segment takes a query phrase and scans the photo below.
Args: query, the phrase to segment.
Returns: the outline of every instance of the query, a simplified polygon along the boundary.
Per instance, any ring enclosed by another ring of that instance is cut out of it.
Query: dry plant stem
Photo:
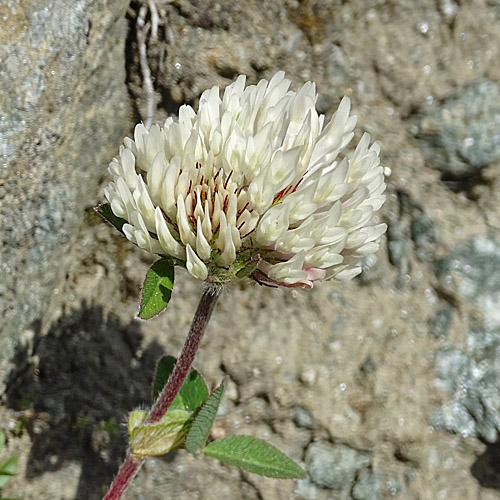
[[[144,4],[139,11],[136,23],[137,23],[137,37],[140,65],[143,78],[143,87],[146,97],[146,116],[143,124],[149,129],[154,119],[155,103],[155,92],[150,70],[147,59],[147,54],[146,37],[150,26],[145,24],[145,17],[147,12],[147,8]]]
[[[203,293],[194,316],[188,336],[170,377],[147,417],[146,422],[151,423],[158,422],[163,417],[181,388],[188,374],[220,293],[220,287],[207,287]],[[119,500],[144,462],[146,458],[138,458],[128,451],[125,459],[108,491],[103,500]]]

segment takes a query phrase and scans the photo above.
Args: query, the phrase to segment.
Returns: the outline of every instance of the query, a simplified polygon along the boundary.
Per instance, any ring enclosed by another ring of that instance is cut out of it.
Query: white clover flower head
[[[141,123],[135,127],[134,140],[126,138],[117,158],[108,166],[113,179],[104,192],[115,215],[126,220],[122,230],[129,240],[151,253],[172,257],[177,264],[184,265],[195,278],[210,282],[224,282],[247,274],[261,284],[310,288],[315,281],[327,279],[349,280],[360,272],[360,258],[378,250],[378,241],[387,228],[378,222],[377,212],[384,202],[385,181],[379,158],[379,143],[370,144],[370,135],[364,134],[352,154],[342,154],[354,135],[356,116],[350,116],[350,100],[345,96],[327,126],[315,108],[317,97],[314,83],[308,81],[296,92],[289,90],[290,82],[281,71],[268,81],[245,87],[245,76],[241,76],[224,90],[222,99],[217,85],[201,94],[198,113],[186,104],[180,108],[178,120],[168,118],[163,126],[153,125],[149,131]]]

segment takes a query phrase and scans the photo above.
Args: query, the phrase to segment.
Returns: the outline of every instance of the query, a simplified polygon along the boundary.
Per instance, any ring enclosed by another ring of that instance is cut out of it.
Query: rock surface
[[[125,85],[124,46],[126,31],[125,18],[126,0],[83,0],[76,2],[57,1],[51,2],[9,0],[0,6],[2,28],[0,36],[0,65],[2,76],[0,87],[0,145],[2,158],[0,169],[0,191],[2,202],[0,206],[0,262],[2,278],[0,284],[0,315],[2,319],[2,334],[0,348],[0,386],[5,376],[8,361],[21,338],[29,337],[47,317],[47,310],[54,294],[58,292],[68,266],[68,243],[74,238],[82,219],[83,208],[90,205],[95,198],[98,183],[122,136],[129,128],[129,101]]]
[[[454,290],[461,297],[477,305],[482,314],[479,318],[472,317],[468,325],[465,348],[459,349],[449,345],[444,346],[437,352],[436,367],[437,376],[444,389],[453,397],[433,417],[434,424],[466,436],[470,435],[480,437],[490,443],[497,442],[500,430],[500,387],[498,383],[500,376],[500,242],[496,236],[485,235],[464,243],[449,255],[438,262],[438,277],[451,294]]]
[[[481,169],[500,162],[500,84],[489,80],[478,80],[426,110],[423,114],[416,119],[415,132],[419,146],[424,158],[428,164],[453,178],[468,177],[478,174]]]
[[[310,445],[306,450],[305,459],[309,476],[312,482],[321,487],[337,490],[349,489],[353,482],[357,472],[369,465],[371,461],[369,456],[365,453],[359,452],[347,446],[338,444],[334,445],[327,442],[317,442]]]

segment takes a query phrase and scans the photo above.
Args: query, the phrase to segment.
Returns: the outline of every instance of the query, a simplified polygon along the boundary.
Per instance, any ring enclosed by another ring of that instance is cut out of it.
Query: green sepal
[[[154,263],[148,271],[143,286],[139,313],[138,316],[142,319],[149,319],[157,315],[166,308],[171,297],[174,281],[174,264],[170,258],[163,258]]]
[[[205,445],[208,438],[219,407],[220,402],[225,388],[222,382],[219,387],[209,396],[195,416],[192,424],[186,437],[185,448],[188,452],[193,453],[197,450]]]
[[[160,422],[154,423],[143,423],[147,415],[147,412],[136,411],[132,412],[128,427],[129,437],[129,446],[131,451],[135,456],[140,457],[155,456],[162,455],[172,450],[182,447],[192,419],[192,413],[184,410],[168,410]]]
[[[216,458],[221,461],[235,465],[251,472],[270,477],[277,478],[301,478],[305,477],[305,473],[302,468],[275,447],[262,440],[249,436],[233,436],[214,441],[204,449],[204,454]]]
[[[105,203],[95,207],[94,210],[104,218],[108,222],[114,226],[117,230],[124,234],[123,229],[123,225],[128,222],[126,220],[116,216],[113,212],[109,203]]]
[[[169,410],[178,409],[194,412],[198,410],[208,397],[209,393],[207,386],[199,373],[195,369],[191,368],[180,390],[169,409]],[[152,387],[152,399],[155,401],[166,384],[172,372],[177,361],[175,357],[167,355],[161,358],[157,364],[156,370]]]

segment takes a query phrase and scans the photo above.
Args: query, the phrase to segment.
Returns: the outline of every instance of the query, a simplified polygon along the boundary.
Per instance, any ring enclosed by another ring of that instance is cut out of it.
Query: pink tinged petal
[[[224,248],[222,253],[218,259],[221,265],[227,267],[233,263],[236,257],[236,251],[232,236],[232,231],[231,226],[227,226],[225,232],[225,237]]]
[[[192,230],[188,220],[185,208],[184,199],[180,195],[177,200],[177,222],[179,230],[181,240],[184,245],[188,245],[195,246],[196,242],[196,238]]]
[[[202,217],[198,217],[197,220],[196,248],[196,251],[200,258],[205,261],[209,259],[211,254],[211,248],[208,242],[203,233],[201,218]]]
[[[178,241],[174,239],[170,231],[162,213],[158,206],[155,211],[156,233],[158,236],[159,241],[162,247],[166,253],[181,260],[185,260],[185,249]]]
[[[289,221],[288,214],[289,208],[285,205],[281,204],[273,207],[266,212],[258,224],[256,232],[256,240],[258,244],[264,247],[272,246],[287,230],[289,226]]]
[[[304,270],[306,273],[307,280],[312,282],[324,280],[326,276],[326,270],[312,267],[305,267]]]
[[[191,275],[197,279],[204,281],[208,275],[208,270],[206,266],[203,262],[194,251],[189,244],[186,247],[186,268]]]

